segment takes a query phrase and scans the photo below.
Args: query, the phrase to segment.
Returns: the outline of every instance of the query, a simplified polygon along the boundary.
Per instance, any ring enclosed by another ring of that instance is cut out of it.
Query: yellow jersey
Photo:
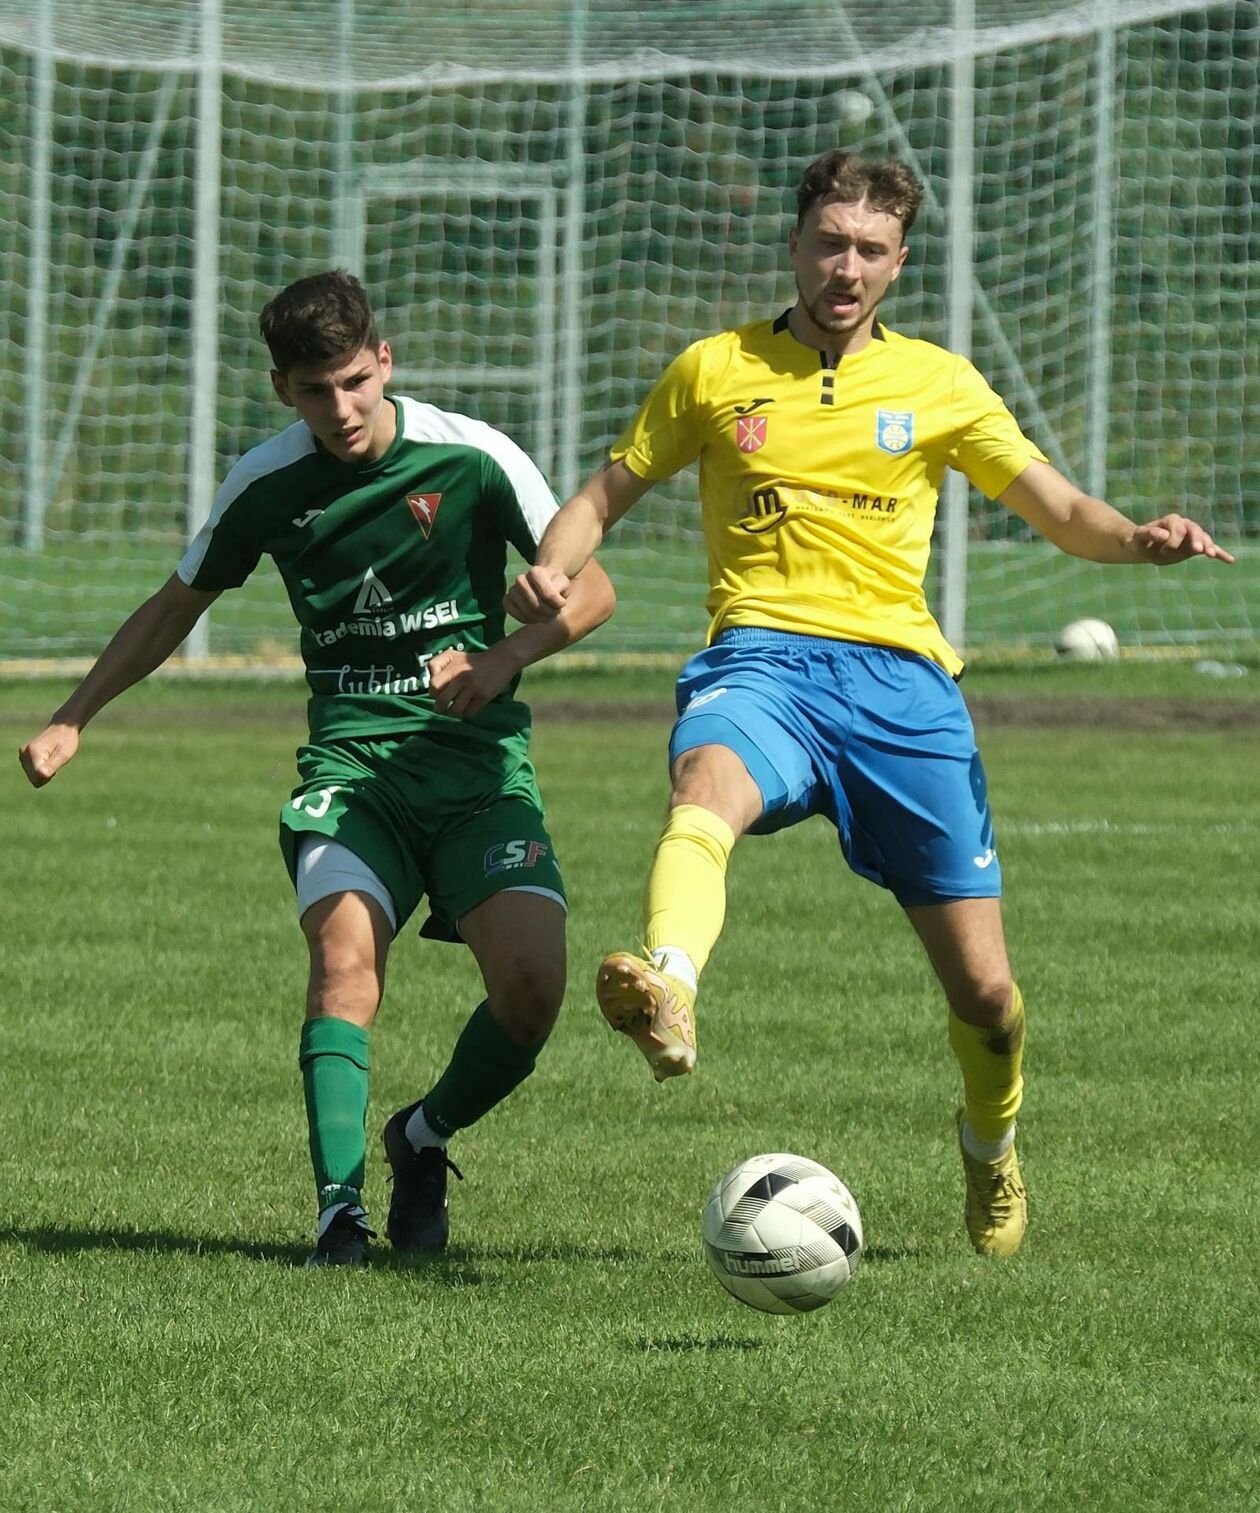
[[[925,341],[906,338],[877,323],[868,346],[838,359],[800,343],[788,329],[788,313],[695,342],[668,367],[611,453],[640,477],[659,482],[699,457],[702,517],[709,562],[709,640],[729,626],[754,626],[903,648],[927,656],[955,675],[963,666],[928,609],[923,589],[940,486],[946,466],[957,468],[991,499],[1004,491],[1032,460],[1046,458],[1022,433],[1010,412],[968,360]]]

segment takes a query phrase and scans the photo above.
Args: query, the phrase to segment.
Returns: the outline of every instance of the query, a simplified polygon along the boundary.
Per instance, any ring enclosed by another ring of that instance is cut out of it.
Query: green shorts
[[[444,738],[418,734],[400,738],[347,740],[300,747],[297,756],[300,781],[280,816],[280,844],[291,878],[295,878],[299,841],[309,833],[337,840],[371,868],[387,887],[394,903],[399,931],[426,894],[431,912],[420,933],[429,938],[458,942],[457,920],[500,890],[527,887],[565,895],[531,763],[512,748],[466,751]]]

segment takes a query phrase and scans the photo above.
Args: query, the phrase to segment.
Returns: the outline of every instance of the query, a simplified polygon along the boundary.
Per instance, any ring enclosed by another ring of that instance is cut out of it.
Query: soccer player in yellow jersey
[[[849,867],[893,892],[923,943],[949,1003],[949,1040],[961,1066],[964,1090],[959,1120],[969,1236],[981,1254],[1015,1253],[1027,1226],[1027,1203],[1013,1142],[1022,1089],[1024,1006],[1008,962],[1000,910],[1001,877],[984,778],[970,717],[954,681],[962,665],[927,609],[923,586],[939,489],[946,467],[954,467],[1068,553],[1104,563],[1175,563],[1194,557],[1233,561],[1199,525],[1174,513],[1140,526],[1068,482],[1024,435],[999,397],[965,358],[885,328],[876,311],[901,272],[922,189],[905,165],[831,152],[809,165],[797,190],[798,217],[788,239],[798,298],[786,313],[696,342],[670,365],[599,472],[550,521],[531,569],[513,583],[506,606],[527,623],[560,613],[574,579],[613,525],[651,485],[697,459],[709,569],[710,644],[683,668],[671,745],[672,803],[648,882],[643,957],[617,952],[602,962],[596,989],[603,1016],[638,1045],[659,1081],[695,1068],[697,980],[724,922],[726,862],[737,839],[823,813],[835,824]]]

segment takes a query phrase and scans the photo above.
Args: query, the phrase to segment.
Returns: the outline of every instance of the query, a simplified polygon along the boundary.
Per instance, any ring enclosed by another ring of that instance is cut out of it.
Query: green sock
[[[449,1065],[422,1103],[425,1119],[436,1133],[445,1138],[459,1129],[471,1125],[512,1092],[532,1071],[546,1038],[531,1047],[523,1047],[511,1039],[494,1020],[486,1001],[475,1009],[458,1040]]]
[[[300,1055],[309,1131],[310,1147],[320,1210],[335,1202],[359,1203],[365,1175],[366,1146],[365,1125],[368,1096],[369,1038],[367,1030],[340,1018],[324,1017],[304,1022],[301,1035]]]

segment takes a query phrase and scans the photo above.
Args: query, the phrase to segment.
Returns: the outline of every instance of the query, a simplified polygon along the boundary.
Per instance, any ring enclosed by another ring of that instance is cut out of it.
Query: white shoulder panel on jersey
[[[176,570],[177,576],[186,584],[191,584],[202,564],[215,528],[227,508],[254,482],[289,465],[315,450],[314,435],[304,421],[297,422],[245,453],[231,468],[217,492],[209,517],[189,545]]]
[[[487,424],[459,414],[448,412],[401,395],[396,399],[401,411],[404,435],[407,440],[469,446],[487,453],[501,468],[511,484],[526,524],[535,543],[540,541],[545,528],[559,507],[545,478],[528,454],[506,435]]]

